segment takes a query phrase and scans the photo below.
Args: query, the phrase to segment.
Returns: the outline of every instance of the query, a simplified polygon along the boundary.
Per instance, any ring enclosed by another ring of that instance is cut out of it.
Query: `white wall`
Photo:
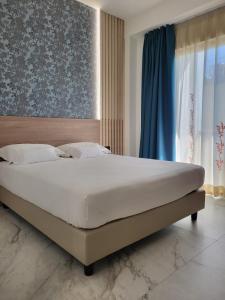
[[[150,10],[129,19],[126,23],[125,52],[125,154],[134,156],[138,155],[140,139],[141,95],[141,66],[143,42],[145,32],[163,25],[180,22],[197,15],[202,14],[208,11],[225,4],[225,0],[165,0]]]
[[[127,36],[125,43],[125,153],[134,156],[138,156],[139,150],[140,137],[141,123],[141,85],[142,63],[142,53],[143,47],[144,35],[137,36]]]

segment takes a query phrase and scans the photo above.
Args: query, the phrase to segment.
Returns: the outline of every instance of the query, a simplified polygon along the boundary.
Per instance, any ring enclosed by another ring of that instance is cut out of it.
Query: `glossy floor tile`
[[[163,299],[172,300],[213,300],[225,300],[225,272],[219,269],[200,264],[194,261],[190,261],[186,266],[176,272],[164,282],[156,288],[153,292],[149,297],[149,299],[154,300],[159,300]]]
[[[218,239],[224,235],[225,233],[225,200],[217,199],[211,198],[213,197],[208,197],[208,198],[206,202],[206,208],[200,212],[198,218],[198,222],[194,223],[190,222],[189,218],[186,218],[176,223],[176,225],[182,228],[190,231],[194,233],[214,238],[214,239]]]

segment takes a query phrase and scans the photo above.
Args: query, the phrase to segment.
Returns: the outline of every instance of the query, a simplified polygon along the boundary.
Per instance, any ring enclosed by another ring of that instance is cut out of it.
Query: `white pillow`
[[[64,152],[68,155],[72,156],[74,158],[91,158],[106,155],[104,154],[109,154],[112,152],[111,151],[104,147],[96,143],[86,142],[82,142],[78,143],[74,143],[63,145],[57,148]]]
[[[18,164],[24,164],[35,163],[40,162],[51,161],[59,159],[59,155],[63,153],[58,149],[50,145],[40,144],[15,144],[6,146],[0,148],[0,157],[7,161],[11,163]]]

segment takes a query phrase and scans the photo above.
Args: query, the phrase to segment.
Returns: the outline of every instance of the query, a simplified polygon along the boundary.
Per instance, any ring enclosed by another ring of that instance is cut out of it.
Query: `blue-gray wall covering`
[[[51,117],[88,118],[95,118],[96,96],[96,41],[96,10],[73,0],[0,0],[0,115]]]

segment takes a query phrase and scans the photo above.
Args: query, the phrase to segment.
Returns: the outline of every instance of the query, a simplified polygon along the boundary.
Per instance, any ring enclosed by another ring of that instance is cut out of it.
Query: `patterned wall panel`
[[[51,117],[94,118],[95,114],[96,90],[95,86],[96,78],[96,62],[95,58],[96,48],[96,11],[92,8],[84,5],[74,0],[0,0],[0,115]]]

